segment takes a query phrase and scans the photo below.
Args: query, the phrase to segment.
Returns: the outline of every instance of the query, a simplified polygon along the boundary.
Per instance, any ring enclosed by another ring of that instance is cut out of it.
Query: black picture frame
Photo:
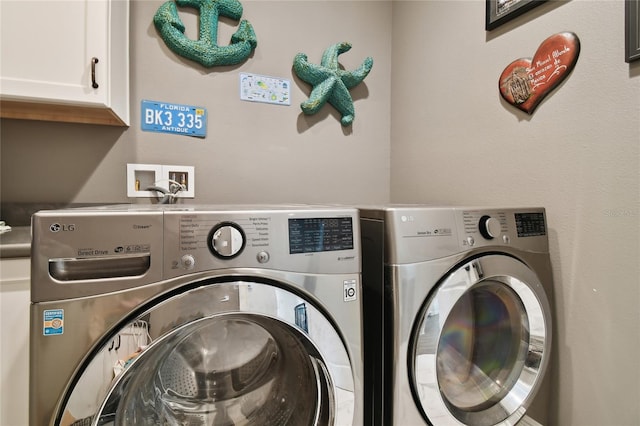
[[[628,63],[640,59],[640,0],[625,0],[625,61]]]
[[[486,11],[485,30],[488,31],[492,30],[505,23],[546,2],[548,0],[486,0]]]

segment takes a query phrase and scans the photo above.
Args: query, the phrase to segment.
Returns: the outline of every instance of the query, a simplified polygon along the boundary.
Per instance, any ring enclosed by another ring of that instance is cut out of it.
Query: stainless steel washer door
[[[447,275],[426,302],[416,324],[409,354],[409,368],[414,395],[424,417],[432,424],[461,424],[473,426],[512,425],[523,415],[535,394],[546,368],[551,340],[550,310],[546,295],[536,275],[523,263],[511,257],[502,255],[485,255],[464,264]]]
[[[92,425],[336,425],[351,424],[354,410],[353,378],[341,375],[339,383],[334,378],[339,375],[336,369],[351,365],[344,345],[335,329],[322,312],[312,304],[281,288],[263,283],[232,282],[206,285],[172,297],[144,312],[119,330],[125,330],[138,323],[148,321],[151,343],[126,365],[123,372],[114,378],[92,417]],[[82,386],[83,380],[79,380],[68,401],[67,407],[74,406],[74,399],[94,390]],[[90,378],[92,370],[101,368],[99,355],[82,374]],[[304,307],[304,325],[300,320],[300,306]]]

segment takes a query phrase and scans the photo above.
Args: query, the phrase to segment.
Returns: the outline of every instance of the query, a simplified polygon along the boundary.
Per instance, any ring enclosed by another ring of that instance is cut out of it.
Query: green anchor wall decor
[[[372,57],[367,57],[359,68],[353,71],[347,71],[340,68],[338,61],[338,55],[348,51],[352,46],[348,41],[332,45],[324,51],[320,65],[309,63],[305,54],[299,52],[294,59],[293,68],[298,77],[313,86],[309,99],[300,105],[303,112],[308,115],[318,112],[327,102],[342,114],[341,124],[346,127],[353,122],[355,114],[353,103],[349,90],[363,81],[370,71],[373,65]]]
[[[236,20],[241,18],[243,11],[241,3],[237,0],[177,0],[164,3],[157,11],[154,17],[154,23],[162,38],[170,49],[179,55],[199,63],[206,67],[233,65],[241,62],[246,59],[257,46],[257,39],[252,26],[248,21],[242,20],[237,31],[231,36],[231,44],[227,46],[218,46],[217,41],[219,16],[224,16]],[[199,40],[191,40],[184,35],[185,27],[179,17],[176,5],[183,7],[191,7],[199,10]]]

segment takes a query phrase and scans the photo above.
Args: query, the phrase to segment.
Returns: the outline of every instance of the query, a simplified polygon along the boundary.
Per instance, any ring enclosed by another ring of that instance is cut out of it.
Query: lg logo
[[[55,224],[51,224],[49,228],[51,232],[56,233],[62,231],[75,231],[76,227],[75,228],[75,224],[67,224],[53,223]]]

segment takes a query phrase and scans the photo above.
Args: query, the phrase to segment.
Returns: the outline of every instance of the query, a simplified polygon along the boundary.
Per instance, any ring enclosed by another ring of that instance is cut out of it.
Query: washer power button
[[[192,255],[188,254],[181,256],[181,264],[184,269],[190,270],[194,268],[195,266],[195,259]]]

